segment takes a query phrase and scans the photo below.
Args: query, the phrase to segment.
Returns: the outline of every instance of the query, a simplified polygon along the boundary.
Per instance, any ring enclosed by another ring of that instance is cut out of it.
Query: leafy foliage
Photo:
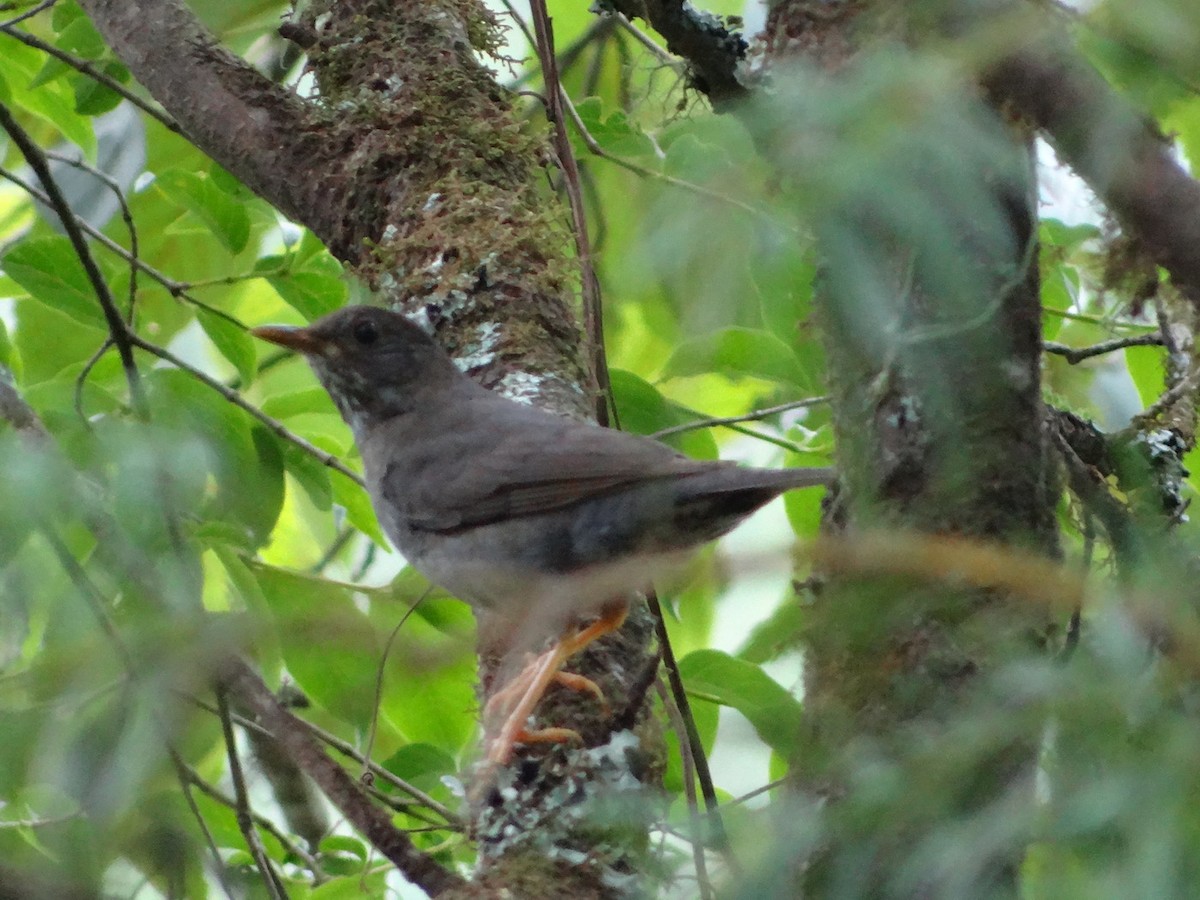
[[[419,845],[450,865],[468,867],[474,854],[449,814],[460,802],[454,777],[475,750],[472,618],[458,602],[437,595],[388,548],[361,487],[318,457],[328,453],[358,470],[350,434],[309,371],[249,338],[247,325],[309,321],[348,302],[340,263],[181,138],[73,68],[0,33],[0,98],[44,147],[110,171],[141,155],[118,185],[136,233],[111,204],[91,245],[103,276],[137,334],[187,365],[136,352],[149,415],[140,422],[91,284],[56,218],[19,184],[0,185],[0,363],[50,436],[0,427],[0,719],[0,859],[134,896],[203,896],[216,889],[205,869],[210,839],[231,870],[253,882],[253,865],[227,801],[232,789],[206,677],[211,660],[232,647],[250,654],[274,684],[294,687],[307,719],[380,768],[374,784]],[[878,328],[875,288],[856,230],[869,209],[937,254],[950,243],[927,177],[965,213],[981,208],[955,174],[990,162],[990,138],[941,86],[946,67],[930,59],[890,57],[858,81],[804,91],[791,81],[761,114],[788,142],[785,180],[761,158],[744,123],[707,113],[672,70],[614,26],[596,38],[584,3],[551,4],[560,49],[593,34],[563,78],[601,159],[575,134],[593,220],[596,265],[604,291],[613,390],[624,427],[649,435],[706,416],[730,416],[823,394],[825,351],[810,320],[819,235],[839,277],[856,279],[863,306],[848,312],[868,336]],[[738,896],[768,896],[788,860],[823,834],[852,833],[861,858],[873,853],[877,822],[945,816],[945,825],[913,850],[914,871],[932,865],[970,883],[970,862],[988,842],[1034,838],[1023,876],[1029,897],[1187,896],[1194,890],[1197,841],[1195,678],[1193,525],[1127,500],[1140,488],[1116,471],[1103,473],[1149,548],[1129,565],[1077,495],[1062,501],[1066,566],[1119,574],[1086,612],[1088,638],[1067,665],[1022,658],[989,681],[989,700],[903,762],[854,746],[842,764],[873,801],[839,813],[795,808],[779,786],[725,810],[735,850],[750,870]],[[797,494],[786,512],[717,555],[702,554],[670,603],[669,625],[724,800],[769,786],[804,752],[799,675],[806,609],[775,560],[817,535],[817,500]],[[1094,60],[1144,101],[1191,159],[1200,158],[1200,106],[1195,65],[1200,23],[1184,0],[1113,2],[1091,12],[1080,29]],[[1038,231],[1045,338],[1075,348],[1160,328],[1134,274],[1157,279],[1152,265],[1113,271],[1120,244],[1107,225],[1045,218]],[[251,800],[276,826],[264,843],[295,897],[383,896],[388,868],[347,827],[322,822],[313,834],[275,802],[260,775]],[[1164,349],[1139,345],[1075,365],[1050,355],[1043,372],[1049,401],[1116,432],[1164,393]],[[821,464],[833,448],[831,412],[820,403],[731,428],[677,431],[666,439],[694,457],[739,456],[766,464]],[[1035,822],[1004,808],[967,823],[954,816],[962,771],[1033,721],[1049,722]],[[126,86],[130,77],[72,1],[15,26],[90,62]],[[228,4],[193,4],[230,45],[254,59],[274,53],[280,3]],[[680,798],[685,777],[678,737],[669,737],[666,786]],[[99,183],[54,164],[78,209]],[[830,894],[855,896],[854,853],[847,854]],[[1,143],[3,171],[31,184],[16,147]],[[661,824],[664,836],[693,829],[681,800]],[[1164,317],[1191,321],[1167,285],[1160,286]],[[1154,657],[1146,618],[1179,643]],[[670,837],[662,861],[683,871],[691,862]]]

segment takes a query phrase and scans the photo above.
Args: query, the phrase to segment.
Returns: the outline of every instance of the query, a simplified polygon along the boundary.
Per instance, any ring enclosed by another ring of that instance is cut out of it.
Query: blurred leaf
[[[264,413],[274,418],[283,420],[293,416],[308,413],[318,413],[336,416],[339,414],[327,392],[322,387],[313,387],[299,390],[273,394],[264,401],[261,408]]]
[[[689,693],[706,697],[741,712],[767,744],[786,758],[792,758],[799,747],[801,707],[799,702],[769,677],[757,666],[715,650],[699,650],[680,660],[679,669]]]
[[[358,728],[366,728],[373,714],[376,674],[379,663],[379,641],[374,629],[355,603],[353,589],[330,581],[259,564],[252,567],[267,604],[274,616],[287,669],[305,694],[330,714]]]
[[[124,99],[121,94],[89,76],[82,74],[73,74],[70,79],[75,93],[75,108],[78,113],[87,116],[97,116],[116,108]],[[128,69],[118,62],[110,60],[105,62],[98,67],[102,73],[121,83],[127,82],[130,77]]]
[[[765,331],[737,327],[683,342],[669,358],[664,369],[665,376],[687,376],[715,371],[733,377],[753,377],[792,384],[807,389],[817,388],[818,383],[813,372],[806,372],[791,348],[777,337]]]
[[[768,617],[757,623],[737,654],[739,658],[752,665],[760,665],[778,657],[781,653],[799,648],[802,628],[805,621],[802,599],[789,593]]]
[[[268,281],[278,294],[310,322],[341,307],[345,302],[347,291],[345,284],[339,277],[318,271],[299,271],[268,277]]]
[[[0,260],[6,274],[19,284],[35,299],[67,314],[85,324],[97,327],[105,327],[105,320],[94,290],[69,240],[65,236],[23,239],[8,250]]]
[[[620,369],[610,369],[609,376],[622,429],[638,434],[649,435],[666,428],[694,422],[697,417],[666,400],[652,385],[630,372]],[[715,459],[719,455],[710,429],[700,428],[666,436],[663,441],[695,459]]]
[[[215,489],[207,499],[205,514],[238,526],[255,545],[265,542],[281,508],[283,492],[282,477],[283,463],[275,438],[257,423],[252,423],[247,414],[185,373],[174,370],[155,370],[145,379],[154,422],[178,429],[207,448],[206,467],[213,477]]]
[[[291,443],[285,443],[283,451],[286,469],[297,481],[317,509],[327,511],[332,507],[333,494],[329,468],[309,454],[304,452]]]
[[[196,316],[205,332],[221,354],[237,369],[243,390],[253,382],[257,372],[257,355],[253,341],[246,331],[230,320],[208,310],[197,307]]]
[[[364,489],[339,472],[329,469],[329,475],[334,497],[345,510],[350,523],[372,539],[376,544],[386,547],[388,544],[379,525],[368,495]]]
[[[383,768],[412,785],[434,796],[442,795],[439,799],[447,799],[448,792],[442,782],[443,775],[456,769],[454,758],[440,748],[426,743],[409,743],[402,747],[381,763]],[[384,780],[377,783],[381,789],[387,793],[396,793],[397,789]]]
[[[221,189],[205,174],[176,169],[160,172],[155,183],[166,195],[200,218],[230,253],[239,253],[245,248],[249,238],[250,228],[249,218],[244,204]]]

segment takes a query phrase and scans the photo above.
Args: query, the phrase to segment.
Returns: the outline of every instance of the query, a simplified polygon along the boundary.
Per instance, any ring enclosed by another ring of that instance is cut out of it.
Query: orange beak
[[[308,328],[296,326],[267,325],[250,329],[250,334],[261,339],[306,355],[320,355],[326,343],[314,335]]]

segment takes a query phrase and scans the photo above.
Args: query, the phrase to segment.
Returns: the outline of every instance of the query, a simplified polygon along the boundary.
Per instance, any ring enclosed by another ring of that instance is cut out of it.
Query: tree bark
[[[1028,136],[977,101],[966,84],[945,86],[914,114],[914,134],[928,128],[928,146],[877,163],[885,178],[914,192],[922,213],[906,216],[884,187],[851,192],[815,226],[825,263],[815,298],[826,347],[842,486],[825,528],[853,543],[855,533],[881,529],[978,538],[1057,556],[1055,501],[1040,392],[1040,320],[1035,182]],[[969,846],[970,862],[937,864],[937,843],[951,830],[1006,807],[1020,822],[1030,806],[1041,724],[998,711],[994,745],[933,760],[927,750],[1005,699],[996,694],[993,679],[1007,664],[1038,651],[1050,625],[1048,613],[1001,592],[948,588],[895,577],[871,578],[830,571],[807,613],[805,739],[794,782],[805,814],[823,823],[823,844],[810,856],[795,862],[794,876],[814,897],[836,894],[852,884],[855,896],[1015,896],[1024,848],[1019,831],[990,845]],[[859,78],[876,52],[896,53],[895,33],[883,20],[863,14],[863,5],[793,2],[774,7],[766,32],[774,63],[799,58],[811,66],[801,91]],[[954,791],[932,787],[926,802],[871,813],[872,771],[917,786],[941,765],[954,765]],[[957,127],[989,149],[948,161],[937,150],[961,137]],[[790,170],[785,141],[775,151]]]
[[[567,213],[545,186],[545,135],[519,122],[509,97],[477,58],[497,48],[497,24],[482,4],[469,0],[316,0],[285,31],[305,44],[321,96],[310,103],[272,83],[218,45],[179,0],[147,4],[83,0],[83,6],[114,51],[200,148],[283,213],[310,228],[385,304],[426,321],[467,372],[486,386],[565,415],[586,418],[594,408],[595,383],[581,348],[573,301],[579,274],[568,253]],[[585,738],[584,748],[529,748],[475,791],[471,828],[482,854],[478,887],[521,885],[521,897],[557,896],[567,867],[576,896],[610,896],[636,873],[645,829],[600,829],[588,818],[599,796],[633,798],[654,769],[645,762],[654,755],[629,728],[644,717],[643,671],[654,662],[648,617],[638,609],[625,627],[574,661],[572,669],[596,681],[611,698],[629,698],[634,708],[612,719],[587,698],[559,697],[544,707],[545,724],[572,728]],[[480,631],[482,700],[492,695],[498,662],[491,634]],[[564,857],[585,860],[566,867]]]

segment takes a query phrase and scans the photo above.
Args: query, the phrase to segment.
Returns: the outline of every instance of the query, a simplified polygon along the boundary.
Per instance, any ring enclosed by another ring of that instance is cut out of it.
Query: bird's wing
[[[644,481],[695,473],[715,464],[685,458],[663,444],[634,435],[536,415],[524,421],[501,421],[493,428],[473,429],[470,446],[460,441],[441,446],[440,459],[426,458],[416,467],[395,470],[384,476],[384,495],[403,510],[409,525],[425,530],[452,531],[525,516],[555,511]],[[433,477],[415,478],[410,474],[418,468]]]

